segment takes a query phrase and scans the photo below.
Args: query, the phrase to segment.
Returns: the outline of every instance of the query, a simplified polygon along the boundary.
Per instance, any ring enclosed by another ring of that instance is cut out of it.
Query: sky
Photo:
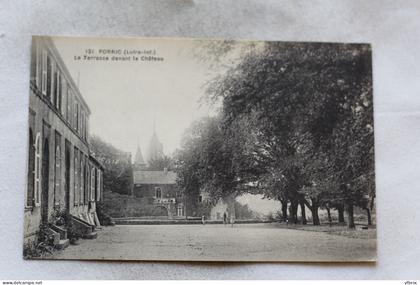
[[[196,54],[206,55],[206,45],[201,41],[168,39],[100,38],[87,38],[53,37],[54,43],[69,71],[91,111],[89,126],[90,135],[97,135],[107,142],[124,151],[131,152],[133,159],[139,144],[144,158],[152,135],[154,124],[157,136],[163,144],[165,154],[170,155],[178,148],[183,134],[193,121],[204,116],[215,115],[217,107],[208,105],[201,99],[205,92],[206,82],[223,73],[232,64],[237,63],[240,56],[240,44],[225,55],[220,65],[213,62],[200,60]],[[125,61],[83,60],[83,56],[95,56],[112,58],[112,51],[156,51],[155,57],[163,58],[163,61]],[[281,207],[278,201],[263,199],[261,195],[251,195],[247,194],[237,198],[240,203],[249,205],[252,210],[264,214],[275,212]],[[78,55],[82,59],[75,59]]]
[[[198,47],[203,45],[198,41],[186,40],[152,39],[139,39],[83,38],[56,37],[53,40],[67,67],[91,111],[89,126],[91,135],[98,135],[107,142],[124,151],[131,152],[134,158],[137,145],[140,146],[144,157],[153,132],[153,124],[160,140],[163,144],[165,154],[170,155],[179,146],[181,138],[185,130],[195,119],[205,116],[214,115],[214,108],[202,103],[200,99],[204,93],[206,82],[215,76],[215,70],[211,69],[208,63],[201,61],[195,56]],[[155,51],[155,57],[163,58],[163,61],[125,61],[83,60],[84,55],[93,56],[112,56],[109,50],[118,51]],[[89,49],[94,51],[90,54],[85,51]],[[75,60],[78,55],[82,60]]]

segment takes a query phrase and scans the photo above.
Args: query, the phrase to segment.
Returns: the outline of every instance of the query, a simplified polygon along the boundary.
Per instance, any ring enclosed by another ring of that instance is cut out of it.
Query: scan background
[[[109,1],[57,0],[35,1],[26,0],[18,3],[11,1],[0,1],[0,61],[1,65],[0,142],[0,212],[1,222],[0,247],[0,279],[259,279],[420,279],[420,253],[420,221],[418,217],[420,148],[420,97],[418,93],[420,89],[420,1],[319,1],[285,0],[281,1],[233,0],[167,0],[149,1],[139,0]],[[129,262],[31,261],[22,260],[23,212],[23,192],[26,186],[26,156],[29,80],[29,58],[31,35],[37,34],[79,36],[129,36],[196,37],[295,41],[372,42],[373,56],[377,195],[378,257],[377,265],[345,264],[220,264]]]

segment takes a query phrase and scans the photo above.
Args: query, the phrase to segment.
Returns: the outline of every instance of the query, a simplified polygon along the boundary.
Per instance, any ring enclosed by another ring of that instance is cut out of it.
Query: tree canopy
[[[370,200],[373,205],[374,191],[374,153],[371,54],[370,46],[361,44],[290,43],[267,42],[263,48],[245,54],[238,64],[231,67],[223,76],[219,76],[208,84],[207,99],[223,103],[219,115],[215,118],[207,118],[195,123],[185,135],[182,149],[177,157],[181,180],[185,183],[191,179],[195,181],[194,187],[205,187],[214,197],[243,192],[258,192],[292,205],[292,212],[297,213],[297,205],[305,205],[312,211],[313,223],[318,225],[318,207],[326,205],[340,208],[346,204],[349,215],[349,227],[355,227],[352,218],[354,205],[366,208]]]

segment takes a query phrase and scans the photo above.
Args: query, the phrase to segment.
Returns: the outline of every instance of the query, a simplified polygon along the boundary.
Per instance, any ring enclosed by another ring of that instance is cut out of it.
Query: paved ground
[[[106,259],[129,260],[172,260],[233,261],[321,261],[376,260],[376,240],[352,238],[319,232],[305,231],[279,228],[271,224],[243,224],[232,227],[221,225],[123,225],[111,227],[105,227],[99,232],[97,240],[82,240],[79,245],[72,245],[64,251],[56,253],[53,258],[62,259]]]

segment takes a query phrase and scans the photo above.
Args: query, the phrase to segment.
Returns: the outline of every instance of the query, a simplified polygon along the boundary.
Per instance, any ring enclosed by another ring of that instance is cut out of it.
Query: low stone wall
[[[118,225],[175,225],[198,224],[202,224],[202,221],[197,219],[190,220],[190,219],[186,220],[182,220],[178,219],[174,220],[161,220],[137,219],[133,218],[129,219],[125,219],[119,218],[121,219],[114,219],[115,224]],[[261,223],[270,223],[270,221],[266,220],[238,220],[234,222],[236,223],[234,224],[240,224]],[[208,220],[204,222],[206,223],[204,224],[223,224],[223,221],[219,220]]]

